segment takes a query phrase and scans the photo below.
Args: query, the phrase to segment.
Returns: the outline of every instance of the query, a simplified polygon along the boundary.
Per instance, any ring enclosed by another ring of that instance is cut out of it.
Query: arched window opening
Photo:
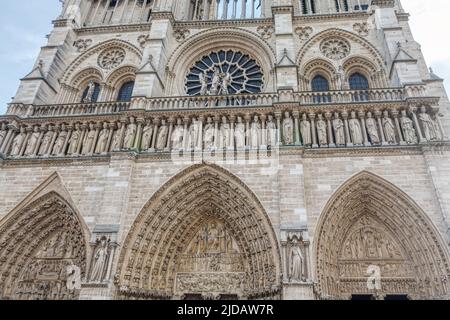
[[[350,89],[353,90],[368,90],[369,88],[369,83],[366,77],[359,73],[355,73],[350,76],[349,81]]]
[[[91,81],[84,90],[81,101],[83,103],[92,103],[97,102],[99,97],[100,91],[100,84],[99,84],[95,82]]]
[[[335,0],[336,11],[339,12],[348,12],[349,10],[349,5],[348,0]]]
[[[353,100],[356,101],[368,101],[369,99],[369,94],[366,90],[370,89],[369,88],[369,83],[366,77],[359,73],[353,73],[349,78],[349,85],[351,90],[358,90],[358,92],[354,92],[353,95]]]
[[[135,83],[134,81],[130,81],[125,83],[124,83],[120,89],[119,92],[117,100],[120,102],[127,102],[131,100],[134,87]]]
[[[320,75],[316,75],[313,79],[311,83],[311,88],[313,92],[328,92],[330,89],[328,80],[324,77]],[[314,96],[314,103],[327,103],[331,102],[331,96],[328,94],[317,94],[315,95]]]
[[[325,91],[329,91],[329,85],[328,81],[325,77],[318,75],[317,77],[316,75],[312,81],[312,91],[316,92]]]

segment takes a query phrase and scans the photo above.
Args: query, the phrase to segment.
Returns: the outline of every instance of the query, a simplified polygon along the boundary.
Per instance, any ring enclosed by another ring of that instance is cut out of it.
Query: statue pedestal
[[[283,286],[282,299],[285,300],[314,300],[314,298],[313,283],[309,282],[293,282],[291,283],[284,283]]]

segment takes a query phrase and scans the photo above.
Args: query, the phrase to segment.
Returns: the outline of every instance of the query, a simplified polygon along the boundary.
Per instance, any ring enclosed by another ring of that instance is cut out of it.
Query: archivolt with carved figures
[[[404,193],[387,181],[369,172],[362,172],[351,179],[338,190],[328,203],[320,219],[317,231],[318,237],[315,245],[316,269],[319,293],[322,298],[348,298],[354,294],[397,295],[407,295],[411,298],[447,298],[449,291],[448,283],[450,272],[449,260],[445,243],[431,221],[418,205]],[[379,285],[370,286],[367,281],[376,269],[381,277]]]
[[[209,165],[195,165],[178,174],[153,196],[136,219],[124,243],[119,260],[119,268],[116,278],[120,297],[125,299],[136,298],[156,299],[198,294],[211,296],[232,295],[239,297],[258,297],[271,298],[279,295],[280,283],[280,256],[276,238],[269,219],[262,206],[254,195],[239,179],[220,167]]]
[[[69,277],[68,268],[74,272],[77,268],[80,272],[80,278],[84,276],[86,265],[86,241],[80,219],[68,203],[59,195],[55,192],[50,192],[8,217],[0,223],[0,298],[5,299],[30,300],[55,300],[78,299],[79,291],[71,288],[67,283]]]

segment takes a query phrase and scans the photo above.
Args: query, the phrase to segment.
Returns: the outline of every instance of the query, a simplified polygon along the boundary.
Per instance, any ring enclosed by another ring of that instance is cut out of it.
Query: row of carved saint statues
[[[119,121],[91,122],[51,125],[24,125],[2,122],[0,129],[0,152],[11,157],[90,156],[96,154],[105,154],[113,151],[132,150],[146,152],[164,152],[176,150],[255,150],[272,148],[282,145],[301,145],[315,148],[417,144],[421,142],[441,140],[445,137],[438,117],[433,118],[424,107],[419,109],[364,112],[364,111],[313,113],[287,112],[272,114],[258,114],[242,116],[214,116],[157,118],[149,119],[130,117]]]

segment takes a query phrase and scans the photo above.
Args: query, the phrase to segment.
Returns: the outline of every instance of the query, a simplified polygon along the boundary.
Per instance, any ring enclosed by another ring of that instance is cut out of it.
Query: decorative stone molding
[[[366,22],[361,22],[359,23],[355,23],[353,26],[354,31],[358,33],[359,35],[364,37],[368,36],[369,32],[369,24]]]
[[[175,38],[177,42],[182,42],[186,40],[190,35],[190,33],[189,29],[175,29],[173,33]]]
[[[270,39],[275,31],[274,27],[270,25],[263,25],[265,26],[260,26],[257,28],[257,32],[260,34],[263,39]]]
[[[78,52],[83,52],[89,48],[92,44],[94,42],[90,39],[80,39],[76,41],[75,40],[74,47],[76,47]]]

